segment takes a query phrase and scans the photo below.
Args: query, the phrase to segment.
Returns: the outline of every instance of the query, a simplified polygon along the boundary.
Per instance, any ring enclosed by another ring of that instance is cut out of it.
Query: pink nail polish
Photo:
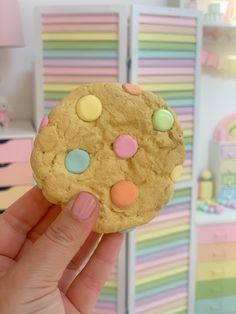
[[[75,218],[76,218],[80,220],[85,220],[89,218],[93,213],[94,211],[98,210],[99,204],[97,200],[92,194],[85,192],[81,192],[75,201],[72,208],[72,212]]]

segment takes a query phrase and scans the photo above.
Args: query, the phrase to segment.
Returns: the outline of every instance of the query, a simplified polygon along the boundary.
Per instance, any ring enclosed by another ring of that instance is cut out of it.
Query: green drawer
[[[229,279],[221,280],[223,279],[218,280],[206,281],[201,281],[197,282],[196,295],[197,299],[208,299],[217,297],[232,296],[236,294],[236,278],[231,278],[233,279]]]
[[[221,184],[227,186],[236,186],[236,175],[235,173],[232,173],[228,174],[223,174],[221,177]]]

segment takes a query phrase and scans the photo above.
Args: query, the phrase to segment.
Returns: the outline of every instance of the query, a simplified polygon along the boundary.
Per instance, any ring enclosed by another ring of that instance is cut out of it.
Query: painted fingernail
[[[75,218],[79,220],[87,220],[94,212],[98,210],[99,206],[98,200],[92,194],[85,192],[81,192],[75,201],[72,208],[72,213]]]

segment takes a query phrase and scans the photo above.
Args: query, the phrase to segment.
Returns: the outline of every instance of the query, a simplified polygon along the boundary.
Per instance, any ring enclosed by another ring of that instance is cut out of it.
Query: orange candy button
[[[113,203],[117,206],[121,208],[125,208],[128,207],[133,204],[137,200],[139,195],[139,191],[136,185],[130,181],[124,181],[126,180],[116,183],[111,189],[111,199]]]
[[[141,94],[142,91],[141,90],[139,86],[133,84],[127,83],[125,84],[122,85],[122,86],[124,90],[130,94],[134,95],[138,95]]]

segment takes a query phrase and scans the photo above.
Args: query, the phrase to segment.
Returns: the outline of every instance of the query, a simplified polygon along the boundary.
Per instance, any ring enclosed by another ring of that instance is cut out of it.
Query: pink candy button
[[[137,140],[129,135],[120,135],[115,141],[113,145],[113,148],[117,156],[121,158],[126,159],[133,157],[137,151],[138,147],[138,145]]]
[[[127,83],[125,84],[123,84],[122,87],[124,90],[130,94],[134,95],[138,95],[141,94],[142,91],[141,90],[139,86],[133,84]]]
[[[42,128],[48,125],[48,116],[44,116],[42,120],[41,121],[39,128],[38,132],[39,131],[40,132]]]

